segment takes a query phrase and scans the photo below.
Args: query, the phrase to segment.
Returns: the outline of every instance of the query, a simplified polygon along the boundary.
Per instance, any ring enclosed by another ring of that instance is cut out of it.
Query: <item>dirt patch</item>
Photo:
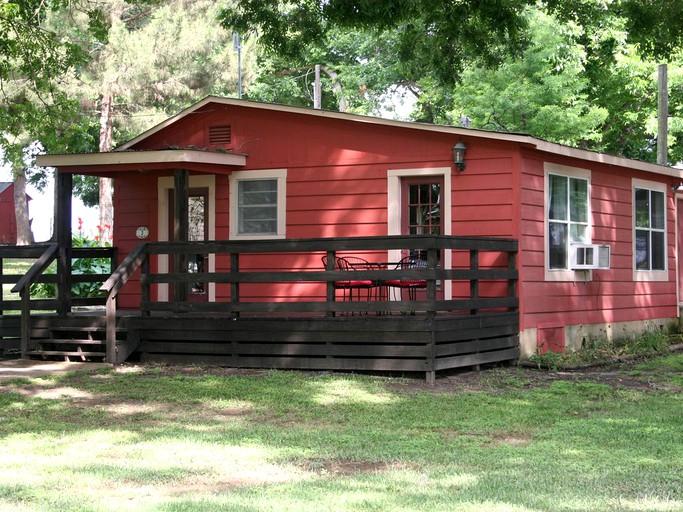
[[[320,476],[351,476],[355,474],[373,474],[396,469],[405,469],[407,466],[401,463],[394,463],[371,461],[339,460],[311,459],[305,462],[301,467],[304,471],[314,473]]]
[[[641,360],[628,363],[581,369],[573,371],[551,371],[525,367],[511,366],[482,368],[481,371],[465,370],[452,371],[439,374],[433,386],[428,385],[424,380],[417,378],[404,378],[388,383],[388,387],[400,392],[464,393],[471,392],[486,392],[494,394],[508,392],[513,389],[526,390],[550,386],[553,382],[592,383],[604,384],[616,389],[631,389],[645,392],[662,391],[681,391],[657,381],[657,372],[632,371]]]
[[[111,368],[112,366],[106,363],[74,362],[52,361],[39,361],[20,359],[8,359],[6,360],[0,360],[0,382],[18,379],[23,379],[46,378],[55,375],[78,371],[94,371],[106,368]]]

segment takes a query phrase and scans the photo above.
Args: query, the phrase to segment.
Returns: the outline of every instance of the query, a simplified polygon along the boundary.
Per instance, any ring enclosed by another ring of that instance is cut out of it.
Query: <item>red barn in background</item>
[[[11,182],[0,182],[0,244],[15,244],[17,237],[17,231],[15,211],[14,192],[14,184]],[[28,207],[28,202],[31,198],[27,194],[27,209]]]

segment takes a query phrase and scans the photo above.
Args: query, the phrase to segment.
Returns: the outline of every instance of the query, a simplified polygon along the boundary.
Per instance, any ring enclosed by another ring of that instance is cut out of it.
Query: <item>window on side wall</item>
[[[556,164],[545,163],[545,249],[546,259],[545,272],[546,280],[575,280],[575,272],[569,269],[570,255],[572,244],[581,243],[591,243],[590,183],[590,171]]]
[[[278,239],[285,238],[286,186],[286,169],[262,171],[241,171],[232,173],[230,177],[230,239]]]
[[[667,280],[666,263],[667,248],[666,241],[666,185],[638,180],[633,180],[633,227],[634,280]]]

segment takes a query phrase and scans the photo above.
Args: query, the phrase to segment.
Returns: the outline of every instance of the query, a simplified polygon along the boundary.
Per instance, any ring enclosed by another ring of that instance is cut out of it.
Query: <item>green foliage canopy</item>
[[[456,123],[466,114],[476,127],[523,132],[560,143],[651,161],[655,160],[656,132],[656,59],[670,60],[670,126],[669,141],[671,162],[683,159],[680,112],[683,108],[682,68],[683,31],[678,30],[683,3],[670,0],[547,0],[543,1],[405,0],[378,3],[368,0],[340,0],[295,2],[246,0],[221,12],[221,24],[243,33],[257,34],[261,52],[262,72],[249,94],[257,99],[311,105],[307,81],[313,64],[323,64],[334,73],[322,80],[337,101],[324,97],[323,108],[339,108],[341,95],[349,111],[380,114],[383,99],[399,90],[419,98],[411,118],[425,122]]]

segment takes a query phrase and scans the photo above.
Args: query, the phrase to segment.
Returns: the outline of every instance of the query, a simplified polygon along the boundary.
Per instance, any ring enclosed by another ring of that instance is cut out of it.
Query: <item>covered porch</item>
[[[439,370],[512,360],[518,357],[519,318],[517,309],[515,256],[517,243],[512,240],[427,236],[410,237],[377,237],[327,240],[311,239],[260,242],[142,243],[122,261],[110,276],[92,276],[88,279],[106,279],[101,289],[106,293],[105,306],[79,310],[80,301],[65,301],[63,296],[50,301],[30,299],[30,283],[54,279],[69,291],[74,276],[46,276],[41,272],[59,252],[57,246],[48,246],[25,277],[2,276],[3,283],[17,281],[14,289],[21,293],[21,304],[4,303],[0,324],[4,344],[18,343],[22,357],[54,358],[60,357],[92,360],[97,348],[102,359],[117,364],[133,356],[146,361],[249,367],[422,372],[432,381]],[[353,253],[380,257],[393,249],[427,252],[427,268],[363,270],[353,271],[353,280],[368,280],[380,285],[388,280],[425,280],[425,289],[415,297],[378,295],[347,301],[334,284],[349,279],[349,272],[321,266],[321,258]],[[156,272],[157,260],[161,254],[177,258],[198,253],[216,255],[219,271],[210,273]],[[216,301],[192,301],[186,291],[199,282],[217,286]],[[437,255],[444,250],[452,251],[456,262],[467,260],[468,264],[450,269],[439,268]],[[138,309],[120,309],[116,302],[122,293],[140,294]],[[259,297],[258,288],[278,283],[280,292],[276,297]],[[20,248],[2,247],[0,257],[9,258],[26,251]],[[159,286],[169,286],[175,291],[172,298],[159,299]],[[446,282],[451,282],[453,296],[449,299],[438,297]],[[254,263],[254,257],[273,263],[269,269]]]
[[[147,361],[178,362],[244,367],[423,372],[432,381],[439,370],[513,360],[519,356],[519,324],[516,259],[518,241],[509,239],[429,235],[320,238],[248,241],[188,241],[188,170],[174,170],[175,201],[172,242],[141,242],[119,262],[117,248],[87,251],[71,248],[71,174],[58,173],[59,212],[56,221],[56,243],[33,248],[0,247],[0,258],[35,257],[35,263],[25,276],[0,276],[2,283],[11,283],[21,299],[17,304],[0,303],[0,337],[4,347],[18,346],[22,357],[90,359],[121,363],[133,357]],[[349,272],[333,264],[337,257],[361,257],[377,265],[353,269],[352,280],[370,283],[374,293],[355,297],[338,285],[350,279]],[[73,257],[110,257],[111,275],[72,276],[71,265]],[[102,282],[103,297],[85,301],[72,296],[72,284],[86,280]],[[53,300],[37,300],[30,295],[32,283],[55,282],[57,293]],[[406,255],[418,255],[423,264],[414,267],[390,265]],[[422,283],[415,295],[387,285],[404,281]],[[210,267],[187,265],[199,256],[213,261]],[[51,262],[56,261],[56,274],[44,274]]]

